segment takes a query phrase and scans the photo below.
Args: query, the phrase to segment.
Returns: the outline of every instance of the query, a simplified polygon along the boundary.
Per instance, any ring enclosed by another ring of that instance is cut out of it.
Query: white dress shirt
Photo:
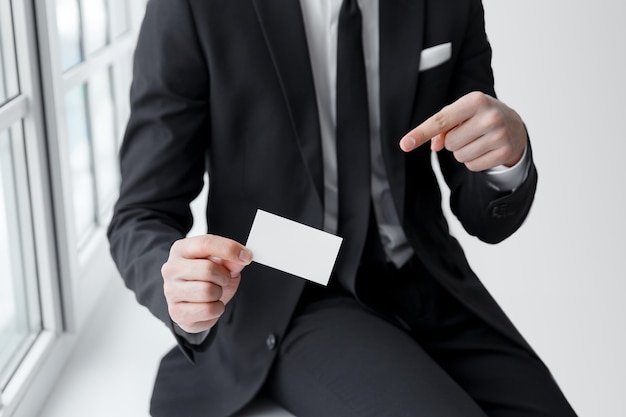
[[[342,0],[300,0],[313,74],[320,122],[324,171],[324,196],[325,206],[324,229],[331,233],[336,233],[338,214],[337,163],[335,139],[336,109],[336,64],[338,24]],[[399,267],[413,255],[413,251],[405,235],[392,197],[383,159],[380,135],[380,117],[379,98],[380,94],[379,71],[379,17],[378,0],[356,0],[362,12],[363,41],[369,104],[371,170],[371,193],[379,231],[384,249],[389,260]],[[530,162],[526,156],[515,166],[510,168],[500,167],[487,171],[489,184],[499,190],[513,190],[525,180]]]

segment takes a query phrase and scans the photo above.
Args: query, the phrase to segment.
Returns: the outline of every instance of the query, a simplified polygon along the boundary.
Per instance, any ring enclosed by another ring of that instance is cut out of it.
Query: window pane
[[[6,102],[7,97],[7,93],[5,85],[4,64],[3,54],[3,50],[1,38],[0,39],[0,105],[5,102]]]
[[[24,272],[23,243],[20,226],[20,222],[25,220],[22,216],[29,216],[29,209],[19,207],[18,191],[24,192],[25,175],[16,174],[15,161],[11,141],[11,131],[2,131],[0,135],[0,264],[3,272],[0,276],[0,389],[4,386],[21,357],[20,353],[24,352],[32,334],[36,333],[40,326],[39,317],[32,317],[33,313],[29,305],[29,295],[31,302],[36,300],[35,294],[29,294],[27,290],[27,278]],[[12,133],[17,133],[15,128]]]
[[[69,156],[73,190],[74,218],[78,237],[82,237],[95,224],[95,197],[92,159],[86,103],[86,87],[82,85],[68,92],[65,98],[67,121],[67,135]]]
[[[129,19],[128,4],[127,0],[109,0],[109,15],[111,39],[113,39],[119,36],[128,31],[129,27]]]
[[[123,55],[116,67],[115,78],[115,84],[117,88],[118,96],[117,104],[119,107],[118,117],[119,127],[120,125],[123,132],[123,126],[126,126],[130,113],[130,90],[132,79],[132,53],[128,53]],[[123,135],[119,134],[117,138],[117,144],[118,148],[121,146]]]
[[[83,61],[83,55],[81,47],[80,16],[80,12],[78,4],[78,0],[57,0],[56,6],[57,18],[57,24],[59,36],[61,60],[61,66],[64,71]]]
[[[81,7],[83,22],[84,43],[86,54],[89,55],[97,51],[107,45],[108,33],[108,24],[106,0],[82,0]]]
[[[105,209],[116,193],[118,182],[116,131],[115,124],[114,105],[112,93],[112,84],[109,70],[103,70],[93,75],[89,83],[89,110],[93,139],[97,193],[100,209]]]
[[[7,0],[0,0],[0,105],[18,94],[19,92],[15,54],[15,46],[13,37],[12,16],[10,2]]]

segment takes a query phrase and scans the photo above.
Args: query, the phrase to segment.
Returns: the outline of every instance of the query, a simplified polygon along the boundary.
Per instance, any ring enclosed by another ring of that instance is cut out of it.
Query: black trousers
[[[291,327],[281,345],[278,357],[265,387],[265,393],[298,417],[343,416],[365,417],[400,416],[453,417],[571,417],[576,415],[542,362],[533,354],[518,346],[493,330],[450,295],[413,260],[400,271],[370,255],[374,261],[361,264],[357,278],[360,300],[336,288],[325,289],[312,284],[306,289]]]

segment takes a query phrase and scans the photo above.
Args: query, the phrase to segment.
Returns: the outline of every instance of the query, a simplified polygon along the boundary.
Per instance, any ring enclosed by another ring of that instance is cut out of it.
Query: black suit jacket
[[[109,230],[112,254],[126,283],[149,310],[171,327],[162,287],[161,266],[167,259],[171,243],[185,236],[193,221],[188,204],[202,190],[205,169],[210,181],[207,215],[209,232],[245,242],[256,210],[260,208],[321,229],[323,216],[323,173],[319,123],[313,81],[299,0],[152,0],[148,5],[135,56],[134,79],[131,92],[132,112],[121,153],[122,189]],[[520,336],[472,272],[457,241],[450,236],[441,208],[441,194],[431,166],[428,145],[404,155],[397,143],[406,132],[445,105],[472,90],[494,95],[490,47],[485,36],[482,5],[479,0],[380,0],[380,68],[382,148],[392,192],[407,237],[428,270],[459,299],[505,335],[526,347]],[[305,282],[255,263],[245,269],[239,291],[206,341],[195,348],[178,337],[179,349],[173,349],[162,361],[152,401],[152,413],[157,416],[229,415],[253,397],[262,385]],[[440,167],[451,190],[451,207],[468,232],[487,242],[498,242],[513,233],[525,219],[537,185],[534,165],[526,182],[513,193],[501,194],[488,187],[481,173],[471,173],[447,152],[439,152]],[[452,59],[425,72],[418,72],[421,49],[451,41]]]

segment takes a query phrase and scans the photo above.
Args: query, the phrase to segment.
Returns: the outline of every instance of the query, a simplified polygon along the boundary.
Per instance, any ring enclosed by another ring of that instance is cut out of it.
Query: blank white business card
[[[253,253],[253,261],[326,286],[330,278],[342,242],[342,238],[262,210],[257,211],[246,245]]]

